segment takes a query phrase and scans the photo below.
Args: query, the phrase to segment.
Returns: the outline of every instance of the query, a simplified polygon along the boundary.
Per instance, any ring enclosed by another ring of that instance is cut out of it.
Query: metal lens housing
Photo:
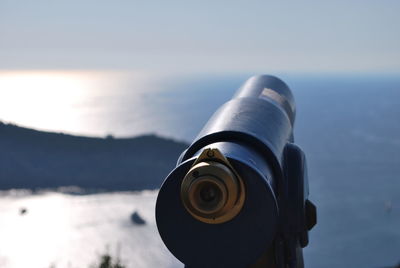
[[[241,180],[230,167],[222,163],[211,161],[204,161],[196,164],[191,168],[184,178],[181,185],[181,198],[184,206],[189,213],[196,219],[205,223],[214,224],[222,223],[230,220],[236,216],[240,211],[244,202],[244,186]]]

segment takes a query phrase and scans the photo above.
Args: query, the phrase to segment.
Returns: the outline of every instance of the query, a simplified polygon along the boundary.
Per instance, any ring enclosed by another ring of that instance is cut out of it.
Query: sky
[[[41,69],[163,70],[229,72],[285,71],[314,72],[400,72],[400,1],[342,0],[332,1],[212,1],[208,0],[198,1],[132,1],[73,0],[63,1],[0,0],[0,70]]]

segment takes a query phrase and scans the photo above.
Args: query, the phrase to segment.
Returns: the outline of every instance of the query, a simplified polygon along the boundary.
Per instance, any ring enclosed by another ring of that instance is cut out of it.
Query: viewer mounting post
[[[316,223],[316,208],[308,199],[308,183],[305,154],[294,142],[293,127],[295,119],[295,103],[291,91],[284,82],[273,76],[263,75],[250,78],[237,92],[232,99],[218,109],[188,149],[182,153],[176,168],[168,175],[159,192],[156,207],[156,219],[159,232],[168,249],[188,268],[228,268],[262,267],[295,268],[304,267],[302,250],[308,243],[308,232]]]

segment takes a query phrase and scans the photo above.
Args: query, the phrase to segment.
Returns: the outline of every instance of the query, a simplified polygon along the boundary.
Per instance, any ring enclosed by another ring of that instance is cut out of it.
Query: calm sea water
[[[154,214],[154,205],[157,192],[152,191],[139,193],[114,193],[79,196],[50,192],[33,195],[14,191],[3,194],[0,198],[0,267],[68,267],[72,268],[89,267],[98,263],[102,254],[109,253],[112,257],[117,258],[128,267],[178,267],[178,263],[164,246],[156,230]],[[130,215],[136,210],[146,222],[146,225],[134,225],[130,219]],[[21,216],[20,209],[26,209],[26,213]]]
[[[310,244],[305,250],[306,267],[384,267],[398,263],[400,256],[400,77],[363,75],[353,76],[306,76],[282,74],[281,78],[292,88],[296,99],[298,112],[295,129],[296,142],[305,150],[308,160],[311,198],[318,206],[318,224],[311,233]],[[34,94],[22,85],[13,88],[13,94],[5,85],[12,85],[12,81],[4,78],[10,74],[0,73],[0,113],[0,119],[36,128],[99,136],[110,134],[117,136],[132,136],[151,132],[185,141],[192,140],[216,108],[231,97],[248,75],[152,76],[145,74],[113,73],[74,73],[70,78],[81,90],[72,94],[61,91],[57,94],[50,93],[45,84],[37,88]],[[57,267],[82,267],[90,263],[108,246],[111,252],[118,252],[122,260],[133,267],[180,267],[167,251],[158,237],[154,221],[154,208],[155,192],[140,193],[120,193],[83,196],[71,196],[59,193],[17,196],[7,193],[0,198],[0,267],[47,267],[54,263]],[[129,214],[137,208],[150,223],[144,227],[132,226],[129,221]],[[10,106],[5,102],[20,98],[21,94],[30,96],[30,100]],[[18,214],[21,207],[28,207],[28,213],[22,216]]]

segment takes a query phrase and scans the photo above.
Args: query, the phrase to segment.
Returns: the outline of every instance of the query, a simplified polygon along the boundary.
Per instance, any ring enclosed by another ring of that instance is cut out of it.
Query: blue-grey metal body
[[[295,116],[295,107],[293,95],[287,85],[276,77],[264,75],[250,78],[237,92],[233,98],[218,109],[208,122],[195,140],[181,156],[176,167],[168,176],[161,187],[156,203],[156,217],[159,233],[169,250],[188,267],[194,268],[217,267],[248,267],[254,264],[260,256],[272,247],[277,268],[294,262],[295,267],[301,267],[299,257],[293,256],[294,252],[290,247],[299,248],[300,243],[303,247],[308,240],[300,219],[305,220],[305,204],[308,193],[308,188],[304,155],[300,149],[293,144],[293,127]],[[180,188],[182,180],[197,157],[205,148],[217,148],[229,161],[244,181],[246,192],[246,198],[243,209],[233,220],[220,224],[207,224],[194,219],[185,209],[180,198]],[[292,185],[290,180],[297,180]],[[286,171],[289,167],[292,171]]]

